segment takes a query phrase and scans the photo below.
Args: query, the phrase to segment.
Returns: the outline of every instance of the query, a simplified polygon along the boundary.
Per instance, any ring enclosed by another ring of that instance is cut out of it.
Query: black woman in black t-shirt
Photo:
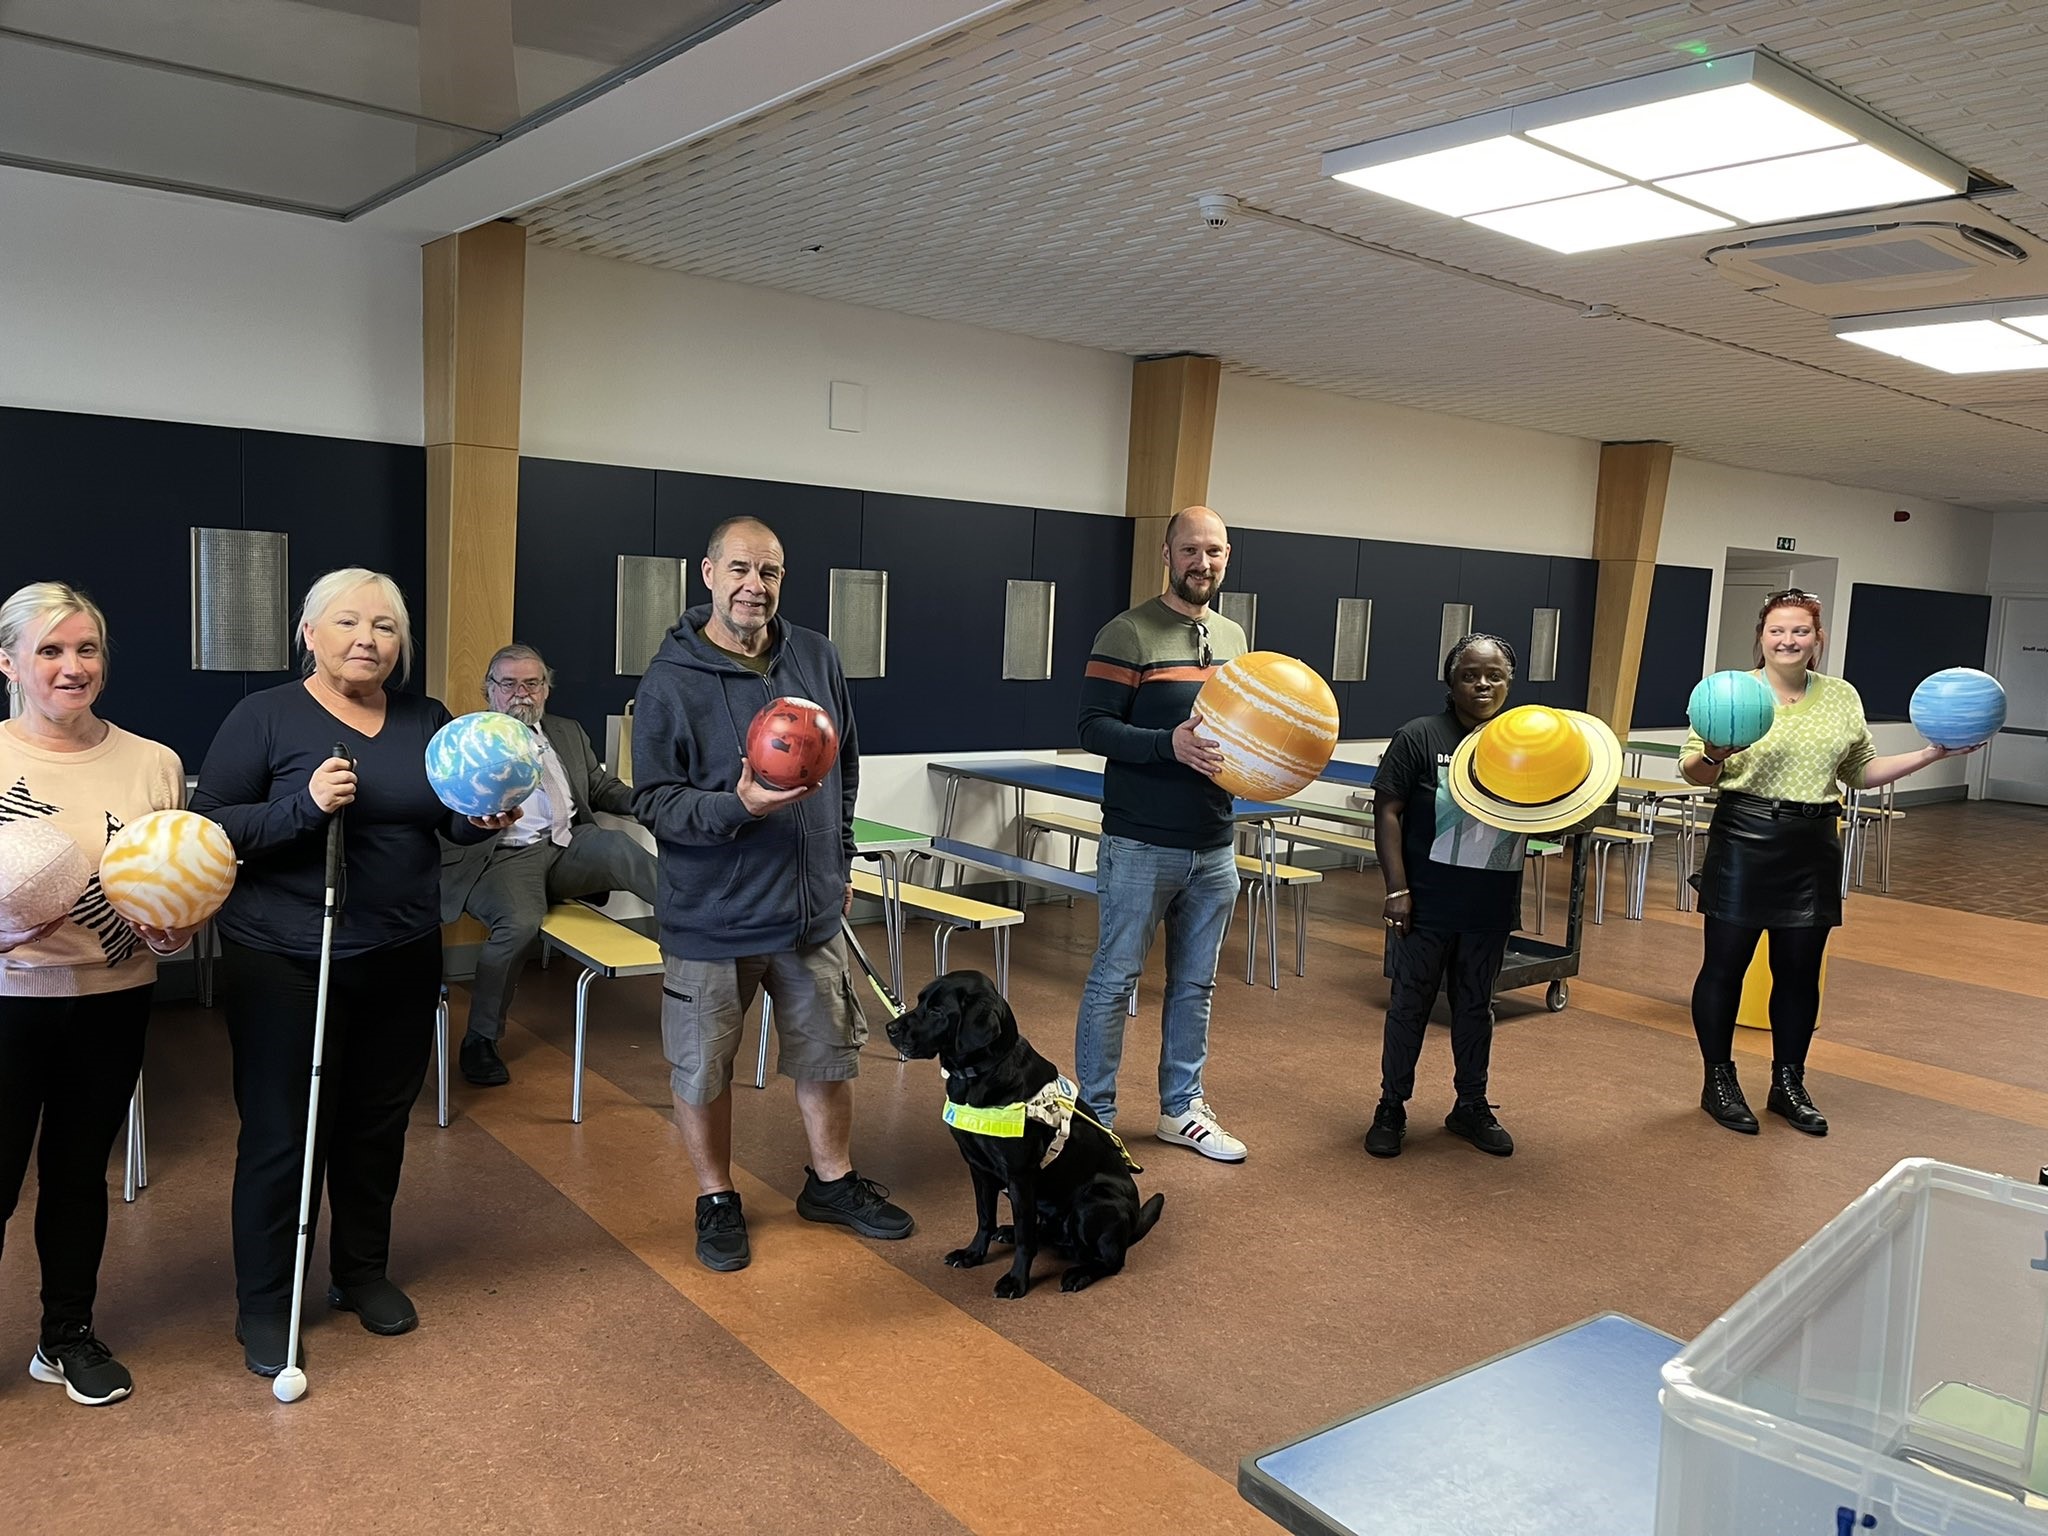
[[[1364,1148],[1378,1158],[1399,1156],[1428,1018],[1440,989],[1449,981],[1456,1101],[1445,1128],[1495,1156],[1512,1154],[1513,1140],[1496,1118],[1486,1096],[1493,1021],[1491,1001],[1510,935],[1519,922],[1524,839],[1483,825],[1456,807],[1443,780],[1458,743],[1506,708],[1517,660],[1508,642],[1492,635],[1467,634],[1449,651],[1442,674],[1449,691],[1443,712],[1414,719],[1397,732],[1383,755],[1374,780],[1377,852],[1388,889],[1383,910],[1389,1001],[1385,1019],[1381,1097]]]

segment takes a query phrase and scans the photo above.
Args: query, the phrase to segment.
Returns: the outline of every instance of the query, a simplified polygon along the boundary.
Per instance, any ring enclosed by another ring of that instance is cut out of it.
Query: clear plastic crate
[[[1664,1366],[1657,1532],[1669,1536],[2044,1536],[2048,1524],[2048,1188],[1918,1158],[1899,1163]]]

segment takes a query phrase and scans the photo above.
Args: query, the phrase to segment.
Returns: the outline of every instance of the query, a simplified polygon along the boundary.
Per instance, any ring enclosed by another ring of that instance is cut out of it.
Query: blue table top
[[[1337,760],[1332,760],[1318,776],[1319,780],[1337,783],[1356,788],[1372,787],[1377,771],[1376,765],[1362,764]]]
[[[1318,1536],[1467,1536],[1652,1536],[1661,1433],[1660,1367],[1680,1349],[1679,1341],[1618,1314],[1606,1313],[1241,1463],[1239,1485],[1245,1499],[1292,1531]]]
[[[971,762],[936,762],[928,765],[932,770],[956,776],[1098,803],[1104,798],[1102,772],[1033,759],[993,759]],[[1240,820],[1257,820],[1294,815],[1284,806],[1244,799],[1233,799],[1233,815]]]

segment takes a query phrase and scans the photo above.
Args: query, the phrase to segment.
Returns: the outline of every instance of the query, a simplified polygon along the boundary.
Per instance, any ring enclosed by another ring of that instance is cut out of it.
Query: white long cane
[[[316,1145],[333,932],[342,862],[343,811],[338,808],[330,819],[326,835],[325,888],[316,1007],[311,1056],[311,1070],[289,1336],[286,1364],[273,1380],[273,1395],[284,1404],[303,1398],[309,1382],[299,1362],[301,1325],[314,1185]],[[333,756],[347,758],[346,746],[337,746]]]

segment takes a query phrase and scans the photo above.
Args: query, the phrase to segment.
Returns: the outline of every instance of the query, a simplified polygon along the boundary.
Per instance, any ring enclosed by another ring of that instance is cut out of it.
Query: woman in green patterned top
[[[1774,691],[1777,712],[1768,734],[1743,751],[1688,735],[1679,765],[1686,781],[1720,790],[1698,886],[1705,923],[1704,958],[1691,998],[1694,1026],[1706,1068],[1701,1106],[1717,1123],[1733,1131],[1756,1135],[1760,1126],[1743,1095],[1731,1057],[1742,983],[1762,932],[1769,932],[1773,1068],[1767,1108],[1809,1135],[1825,1135],[1829,1127],[1804,1088],[1803,1071],[1818,1012],[1822,958],[1830,929],[1841,923],[1842,858],[1838,782],[1852,789],[1881,788],[1952,753],[1938,746],[1878,757],[1854,686],[1814,670],[1825,639],[1819,599],[1795,589],[1771,594],[1760,611],[1756,634],[1758,674]]]

